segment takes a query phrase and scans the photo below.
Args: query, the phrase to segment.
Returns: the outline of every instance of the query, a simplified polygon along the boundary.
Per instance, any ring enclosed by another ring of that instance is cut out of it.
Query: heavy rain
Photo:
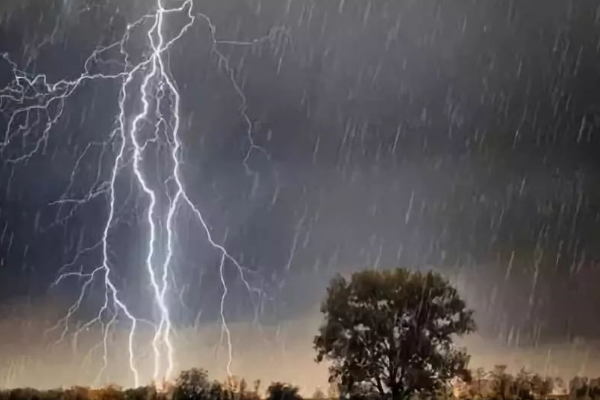
[[[389,398],[435,397],[450,384],[452,397],[473,399],[594,398],[600,390],[600,310],[600,96],[600,4],[585,0],[478,1],[394,0],[2,0],[0,8],[0,398],[26,386],[41,391],[63,387],[62,398],[74,399],[66,388],[156,388],[158,394],[183,400],[205,399],[197,393],[184,397],[184,381],[219,379],[229,400],[259,398],[271,382],[288,382],[294,386],[270,386],[266,396],[278,400],[275,389],[307,398]],[[432,341],[433,332],[416,323],[425,312],[432,321],[439,305],[454,318],[437,315],[436,330],[451,326],[453,335]],[[375,367],[376,341],[395,355],[381,355],[394,366]],[[376,299],[365,317],[365,284]],[[420,308],[412,309],[413,284],[421,288]],[[465,366],[449,355],[459,349],[469,356]],[[351,329],[341,332],[342,315],[351,316]],[[427,384],[403,375],[427,373]],[[491,381],[486,393],[472,382]],[[424,340],[433,353],[421,355]]]

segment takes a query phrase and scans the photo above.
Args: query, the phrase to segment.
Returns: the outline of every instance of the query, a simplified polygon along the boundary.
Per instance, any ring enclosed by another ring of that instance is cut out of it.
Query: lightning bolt
[[[136,336],[140,323],[147,323],[154,329],[154,336],[151,343],[154,358],[153,381],[159,384],[172,378],[176,367],[176,359],[169,296],[172,284],[171,269],[175,252],[177,212],[183,207],[190,209],[204,233],[207,241],[220,255],[219,270],[222,293],[220,304],[221,339],[227,338],[228,357],[227,372],[232,375],[233,345],[225,314],[225,302],[229,290],[225,277],[226,266],[232,266],[248,291],[253,304],[256,296],[264,296],[262,290],[252,286],[248,277],[253,272],[240,264],[213,235],[201,210],[190,198],[181,171],[181,151],[184,145],[180,137],[181,123],[181,96],[165,60],[171,47],[181,39],[199,19],[208,24],[213,52],[240,100],[239,110],[246,127],[247,150],[242,161],[247,174],[256,175],[248,165],[252,152],[257,151],[268,157],[268,153],[257,144],[253,136],[254,126],[247,112],[247,100],[227,57],[219,50],[219,45],[252,46],[277,39],[279,34],[288,39],[287,32],[282,28],[272,29],[268,36],[249,41],[223,41],[217,39],[216,27],[208,16],[195,10],[193,0],[185,0],[178,6],[166,8],[164,0],[157,0],[155,9],[128,26],[119,41],[96,49],[84,63],[83,73],[75,79],[64,79],[50,84],[45,74],[32,75],[24,71],[6,54],[1,55],[13,72],[13,81],[0,91],[0,110],[10,115],[0,148],[5,164],[15,167],[45,152],[53,129],[63,114],[67,101],[73,93],[87,83],[116,82],[120,87],[117,101],[118,111],[114,126],[106,141],[89,143],[77,160],[69,184],[62,197],[50,205],[58,207],[59,216],[64,208],[71,208],[63,218],[57,217],[56,224],[62,224],[74,215],[79,208],[99,197],[107,198],[108,210],[100,239],[93,245],[78,251],[72,261],[63,265],[53,285],[58,285],[66,279],[77,279],[82,282],[79,295],[63,317],[46,334],[61,330],[57,342],[63,341],[72,329],[71,322],[97,281],[104,287],[104,300],[95,317],[80,325],[73,333],[75,338],[90,327],[99,325],[103,340],[91,350],[103,348],[103,366],[96,377],[99,381],[109,363],[109,334],[122,317],[127,321],[129,366],[136,388],[142,381],[136,354],[139,347]],[[117,186],[117,178],[129,167],[146,202],[147,251],[143,266],[148,276],[159,321],[148,321],[134,315],[126,303],[124,293],[117,285],[111,254],[111,231],[119,221]],[[96,179],[83,197],[73,198],[70,194],[78,170],[88,151],[97,146],[102,148]],[[169,176],[158,189],[152,181],[152,175],[144,163],[151,145],[158,142],[169,149]],[[145,28],[148,51],[137,63],[127,49],[132,32]],[[166,16],[176,14],[186,18],[185,24],[171,38],[166,35]],[[94,268],[76,267],[83,256],[101,250],[101,261]],[[164,246],[166,253],[162,262],[157,262],[160,223],[164,220],[166,235]],[[96,67],[108,64],[104,57],[119,64],[120,70],[111,73],[91,72]],[[105,156],[112,148],[114,153],[107,180],[102,178]],[[32,144],[15,156],[11,150],[17,138]],[[161,215],[159,206],[161,195],[168,197],[166,215]],[[152,136],[147,134],[148,121],[155,121]],[[118,52],[119,59],[111,58],[112,52]],[[130,113],[131,104],[135,104],[136,112]]]

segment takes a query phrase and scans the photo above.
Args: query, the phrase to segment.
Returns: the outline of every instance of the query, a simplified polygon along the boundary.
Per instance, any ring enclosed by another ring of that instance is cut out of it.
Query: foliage
[[[182,371],[176,381],[173,397],[174,400],[199,400],[207,398],[211,388],[211,385],[208,379],[208,372],[202,369],[194,368],[193,369]]]
[[[93,389],[76,386],[71,388],[46,391],[40,391],[29,388],[21,388],[9,390],[0,390],[0,400],[259,400],[261,380],[255,380],[251,389],[244,379],[234,376],[230,376],[222,383],[215,381],[210,381],[206,370],[194,368],[189,370],[181,372],[176,381],[171,384],[167,384],[159,391],[153,385],[135,388],[123,389],[117,386],[109,386],[99,389]],[[275,382],[269,388],[269,398],[275,400],[301,400],[298,387],[285,383]]]
[[[529,399],[544,400],[554,400],[559,398],[573,400],[600,400],[600,379],[589,379],[585,377],[575,377],[567,384],[559,377],[544,377],[523,369],[513,375],[509,373],[506,366],[500,365],[490,371],[479,368],[472,372],[472,380],[467,381],[456,379],[449,385],[433,393],[420,392],[413,395],[413,400],[470,400],[474,399],[487,400],[525,400]],[[184,391],[177,392],[177,382],[189,385],[192,381],[209,390],[192,391],[196,399],[205,400],[259,400],[260,381],[255,381],[251,390],[245,390],[243,380],[234,376],[222,383],[215,381],[209,381],[205,371],[201,370],[192,370],[181,374],[178,380],[166,390],[159,391],[153,386],[125,389],[115,386],[110,386],[100,389],[77,387],[44,391],[28,388],[21,388],[9,390],[0,390],[0,400],[176,400]],[[297,387],[284,383],[275,382],[269,386],[267,400],[301,400]],[[370,385],[355,385],[352,391],[343,393],[348,400],[381,400],[381,395]],[[332,381],[326,395],[320,388],[316,390],[312,400],[339,399],[338,382]]]
[[[523,368],[514,376],[507,372],[507,366],[503,365],[498,365],[491,371],[486,371],[480,367],[472,373],[473,378],[471,382],[462,385],[454,391],[454,397],[461,399],[520,400],[545,399],[553,399],[560,394],[560,390],[563,386],[563,382],[561,378],[544,377],[538,374],[533,373]],[[579,382],[587,382],[587,379],[576,378],[571,382],[571,399],[576,398],[578,392],[585,390]],[[556,388],[558,393],[553,393]]]
[[[150,400],[156,398],[156,389],[152,386],[146,386],[148,387],[131,388],[124,391],[124,400]]]
[[[300,400],[302,399],[298,392],[299,392],[299,388],[295,386],[285,383],[278,382],[274,382],[267,388],[267,400]]]
[[[325,321],[314,341],[318,361],[331,360],[330,379],[339,379],[345,392],[351,395],[358,387],[360,392],[375,390],[380,396],[395,399],[404,399],[419,393],[432,394],[452,378],[458,376],[468,377],[467,365],[468,357],[464,351],[457,349],[453,343],[453,336],[470,333],[476,328],[471,313],[456,291],[441,275],[431,272],[423,274],[402,269],[397,269],[390,271],[379,271],[369,270],[353,274],[349,282],[339,275],[331,281],[326,298],[321,309],[325,316]]]
[[[530,373],[526,370],[522,369],[518,374],[514,382],[514,387],[512,391],[516,393],[516,397],[521,400],[534,400],[533,391],[532,377]]]
[[[0,391],[0,400],[166,400],[164,397],[158,396],[155,388],[150,386],[133,389],[122,390],[122,388],[115,386],[110,386],[100,389],[93,389],[76,386],[68,389],[58,389],[46,391],[40,391],[28,388],[22,389],[17,389]]]
[[[497,365],[492,373],[492,391],[494,399],[503,400],[514,397],[514,378],[510,374],[506,373],[506,365]]]
[[[471,383],[469,387],[467,392],[470,397],[479,399],[484,398],[485,385],[490,378],[491,374],[487,371],[482,368],[477,368],[472,374]]]
[[[248,389],[244,379],[233,376],[228,378],[222,383],[215,381],[209,381],[206,371],[198,369],[182,372],[174,384],[159,391],[153,386],[125,389],[115,386],[110,386],[100,389],[93,389],[82,387],[44,391],[28,388],[21,388],[9,390],[0,390],[0,400],[175,400],[184,399],[209,400],[260,400],[260,381],[254,381],[252,389]],[[522,369],[515,376],[509,373],[506,366],[500,365],[489,371],[479,368],[472,372],[472,380],[457,379],[450,381],[450,385],[442,387],[434,393],[421,392],[413,394],[412,400],[469,400],[474,399],[497,400],[544,400],[556,399],[561,392],[561,388],[566,389],[564,382],[560,377],[544,377]],[[600,379],[589,379],[585,377],[574,377],[568,384],[569,394],[565,391],[563,395],[571,400],[600,400]],[[268,387],[266,400],[301,400],[298,387],[286,383],[274,382]],[[371,384],[353,385],[352,390],[343,392],[345,398],[349,400],[381,400],[381,395]],[[339,382],[332,380],[326,394],[318,387],[311,400],[340,399]]]
[[[588,377],[574,377],[569,384],[570,388],[571,398],[580,399],[589,399],[593,400],[600,399],[600,378],[588,380]]]

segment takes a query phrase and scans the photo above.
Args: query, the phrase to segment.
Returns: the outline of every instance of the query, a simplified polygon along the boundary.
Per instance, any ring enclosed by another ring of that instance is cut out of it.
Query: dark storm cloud
[[[432,266],[464,277],[484,334],[522,330],[523,341],[561,342],[575,336],[598,338],[600,329],[593,312],[600,304],[597,285],[599,177],[598,102],[594,88],[600,80],[596,4],[586,1],[477,2],[407,1],[271,1],[236,2],[208,1],[201,8],[218,26],[219,37],[244,40],[268,34],[275,27],[284,26],[290,35],[276,34],[260,48],[223,48],[244,87],[257,141],[271,154],[269,160],[256,152],[249,163],[260,173],[257,181],[245,174],[241,161],[246,144],[238,96],[210,53],[207,28],[200,24],[171,54],[171,68],[181,87],[186,124],[184,173],[196,200],[207,212],[218,237],[226,235],[231,250],[264,277],[274,298],[266,317],[277,321],[314,308],[331,274],[369,266],[384,268],[406,265],[417,269]],[[67,186],[75,160],[90,139],[110,130],[113,88],[84,88],[60,129],[73,133],[67,147],[60,139],[50,144],[49,155],[17,168],[2,167],[2,186],[7,188],[0,200],[4,269],[0,271],[2,298],[43,295],[59,266],[71,258],[76,248],[94,243],[105,207],[100,200],[65,225],[42,233],[37,224],[50,225],[58,211],[48,206]],[[117,15],[115,3],[90,8],[81,3],[79,13],[72,2],[52,2],[42,5],[33,2],[13,8],[2,21],[0,46],[17,59],[32,60],[28,65],[51,76],[78,73],[86,56],[96,45],[112,41],[143,3],[124,3]],[[177,318],[189,324],[201,308],[210,319],[216,316],[218,298],[214,255],[209,253],[198,227],[190,226],[180,245],[193,248],[178,259],[185,308]],[[118,254],[128,254],[119,267],[126,286],[136,287],[131,298],[143,297],[145,283],[132,266],[140,262],[142,239],[134,240],[141,211],[132,204],[119,233]],[[241,320],[250,310],[240,285],[228,304]],[[39,47],[23,45],[41,41],[54,31],[59,20],[55,42]],[[74,287],[65,288],[66,295],[76,295]],[[82,178],[80,192],[88,188]]]

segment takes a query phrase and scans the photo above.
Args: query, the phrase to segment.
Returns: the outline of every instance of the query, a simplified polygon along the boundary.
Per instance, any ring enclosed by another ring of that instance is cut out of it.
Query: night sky
[[[181,95],[182,174],[192,201],[202,210],[213,234],[244,267],[260,295],[247,291],[236,269],[229,264],[223,273],[229,289],[224,307],[241,359],[233,371],[242,375],[295,381],[310,389],[327,378],[323,368],[313,367],[312,336],[318,323],[318,308],[330,276],[363,268],[434,268],[455,281],[475,313],[479,331],[469,342],[475,363],[516,362],[567,375],[580,372],[600,375],[600,367],[592,362],[600,350],[600,87],[600,6],[592,0],[472,1],[413,0],[347,1],[271,0],[194,0],[194,7],[211,18],[219,40],[248,41],[267,38],[253,45],[218,44],[227,65],[213,51],[209,27],[201,18],[169,52],[169,68]],[[106,191],[90,197],[85,203],[56,203],[62,199],[83,199],[108,181],[116,144],[109,139],[118,111],[119,83],[86,82],[65,101],[65,108],[43,148],[21,163],[10,162],[34,150],[45,124],[30,131],[13,128],[14,140],[0,149],[0,363],[7,385],[92,384],[98,368],[85,364],[84,373],[58,372],[82,365],[81,357],[96,343],[92,326],[89,343],[53,345],[58,333],[40,334],[63,316],[80,294],[81,280],[71,279],[52,285],[62,271],[90,270],[101,258],[98,246],[108,211]],[[93,49],[120,40],[128,23],[153,10],[153,1],[3,1],[0,7],[0,49],[29,74],[46,74],[48,82],[77,78]],[[218,374],[216,349],[222,288],[219,273],[220,254],[213,249],[190,210],[182,208],[178,218],[171,294],[168,298],[180,345],[179,366],[204,366]],[[154,321],[156,313],[143,264],[147,249],[146,202],[128,166],[118,177],[117,221],[111,231],[110,248],[116,282],[125,302],[138,317]],[[70,323],[80,324],[94,317],[105,298],[102,285],[94,285]],[[164,148],[148,159],[145,165],[157,182],[165,180]],[[0,94],[2,139],[15,106]],[[128,40],[128,50],[141,56],[148,46],[141,30]],[[9,62],[0,58],[0,88],[15,80]],[[244,164],[249,145],[244,111],[252,122],[252,138],[264,151],[252,151]],[[109,370],[103,381],[131,384],[130,378]],[[115,327],[115,348],[123,338],[120,318]],[[168,27],[179,30],[184,19],[174,15]],[[106,63],[93,67],[108,72],[119,66]],[[31,381],[32,367],[46,377]]]

